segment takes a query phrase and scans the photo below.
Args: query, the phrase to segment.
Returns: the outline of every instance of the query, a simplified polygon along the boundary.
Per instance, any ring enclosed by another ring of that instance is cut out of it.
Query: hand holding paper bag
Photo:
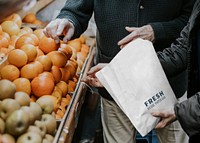
[[[160,63],[158,59],[152,43],[146,40],[136,39],[125,46],[113,59],[110,63],[101,70],[96,73],[96,77],[98,78],[100,82],[106,89],[108,91],[115,101],[124,112],[141,135],[144,136],[154,128],[158,122],[159,118],[151,116],[151,112],[156,111],[165,111],[171,113],[175,112],[173,110],[174,105],[177,101],[175,96],[171,88],[164,72]]]
[[[105,63],[99,63],[99,64],[93,67],[87,72],[87,76],[81,79],[81,81],[86,83],[90,85],[90,86],[99,87],[103,87],[103,86],[97,78],[95,74],[97,73],[95,72],[97,72],[107,65],[107,63],[103,64]]]

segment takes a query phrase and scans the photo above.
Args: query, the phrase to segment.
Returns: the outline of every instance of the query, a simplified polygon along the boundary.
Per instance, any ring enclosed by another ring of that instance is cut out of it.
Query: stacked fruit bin
[[[80,82],[80,79],[85,76],[91,65],[95,51],[95,39],[82,35],[78,38],[67,43],[62,43],[64,42],[57,43],[52,39],[45,36],[42,32],[42,28],[38,26],[32,28],[28,26],[24,26],[22,22],[25,22],[25,17],[22,19],[18,14],[14,13],[3,20],[0,26],[0,52],[1,56],[0,67],[0,110],[4,109],[4,104],[11,104],[16,108],[12,110],[13,116],[11,112],[5,116],[0,115],[1,121],[5,127],[0,131],[0,139],[4,138],[4,134],[8,134],[15,142],[19,142],[28,138],[42,138],[36,141],[38,143],[42,140],[46,140],[49,142],[71,142],[73,134],[77,124],[80,110],[84,100],[84,95],[87,89],[86,85]],[[41,137],[30,135],[33,132],[37,132],[36,126],[43,128],[40,131]],[[26,125],[22,131],[14,131],[19,124],[26,123]],[[38,116],[30,114],[35,111],[34,108],[37,108],[39,113],[42,112]],[[46,129],[43,129],[48,120],[47,119],[51,120],[51,126],[46,125]],[[11,124],[14,118],[19,116],[18,123],[16,118],[14,119],[16,123],[15,125]],[[12,90],[10,95],[4,94]],[[34,18],[34,13],[30,19],[29,20]],[[5,89],[5,93],[1,92]],[[26,118],[26,122],[22,120]],[[3,101],[9,99],[9,101]]]

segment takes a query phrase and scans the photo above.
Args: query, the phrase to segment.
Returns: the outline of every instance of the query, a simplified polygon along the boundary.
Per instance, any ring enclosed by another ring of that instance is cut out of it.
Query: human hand
[[[163,128],[170,124],[176,120],[176,116],[175,113],[160,112],[153,112],[151,113],[154,117],[158,117],[162,119],[158,122],[158,123],[155,128],[157,129],[158,128]]]
[[[55,39],[55,40],[58,44],[60,40],[59,37],[60,36],[64,35],[63,42],[65,43],[69,40],[70,40],[74,33],[75,29],[73,24],[67,19],[63,19],[65,18],[61,19],[56,19],[52,21],[45,27],[43,31],[46,36]]]
[[[155,38],[154,36],[154,32],[151,26],[150,25],[146,25],[138,28],[132,27],[125,27],[125,29],[129,32],[131,33],[118,42],[118,46],[119,45],[121,49],[127,44],[133,40],[138,39],[136,38],[141,38],[145,40],[148,40],[153,42]]]
[[[82,82],[86,82],[84,83],[91,85],[89,86],[99,87],[103,87],[103,86],[98,79],[95,74],[100,70],[108,64],[100,63],[90,69],[87,73],[87,76],[81,79]]]

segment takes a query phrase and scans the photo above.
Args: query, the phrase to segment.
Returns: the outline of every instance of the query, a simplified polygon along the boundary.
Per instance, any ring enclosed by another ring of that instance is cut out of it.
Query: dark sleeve
[[[162,40],[176,39],[179,35],[181,31],[187,23],[189,18],[191,14],[192,9],[194,4],[194,0],[182,0],[182,9],[179,16],[176,18],[170,21],[162,22],[158,22],[150,23],[154,31],[155,36],[155,40],[164,41]],[[160,34],[161,33],[163,34]]]
[[[173,42],[169,48],[165,48],[163,51],[159,52],[157,52],[158,57],[164,70],[167,77],[173,77],[173,76],[178,74],[185,70],[187,67],[187,65],[188,57],[187,57],[189,45],[188,34],[189,24],[184,27],[185,28],[181,31],[180,36],[180,37],[176,39],[174,43]]]
[[[182,102],[175,105],[175,112],[179,121],[181,125],[185,131],[189,136],[192,136],[196,134],[200,133],[200,91],[199,93],[195,93],[197,94],[191,97],[187,100]]]
[[[78,37],[87,29],[88,23],[92,15],[93,11],[93,0],[80,0],[76,1],[72,0],[66,0],[66,2],[64,6],[61,10],[57,18],[66,18],[70,20],[73,24],[75,27],[75,32],[73,37],[71,38],[76,38]]]

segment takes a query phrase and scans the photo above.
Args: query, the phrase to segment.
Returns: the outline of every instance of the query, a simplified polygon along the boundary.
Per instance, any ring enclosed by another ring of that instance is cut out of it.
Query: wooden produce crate
[[[83,83],[81,82],[80,81],[81,78],[85,77],[87,72],[90,68],[92,64],[95,52],[94,41],[88,41],[94,46],[91,46],[91,48],[87,58],[85,62],[81,73],[79,79],[78,83],[74,92],[70,103],[65,114],[63,119],[61,121],[56,135],[54,139],[54,143],[71,143],[73,136],[74,133],[78,123],[79,116],[82,106],[84,102],[86,92],[88,87]]]

